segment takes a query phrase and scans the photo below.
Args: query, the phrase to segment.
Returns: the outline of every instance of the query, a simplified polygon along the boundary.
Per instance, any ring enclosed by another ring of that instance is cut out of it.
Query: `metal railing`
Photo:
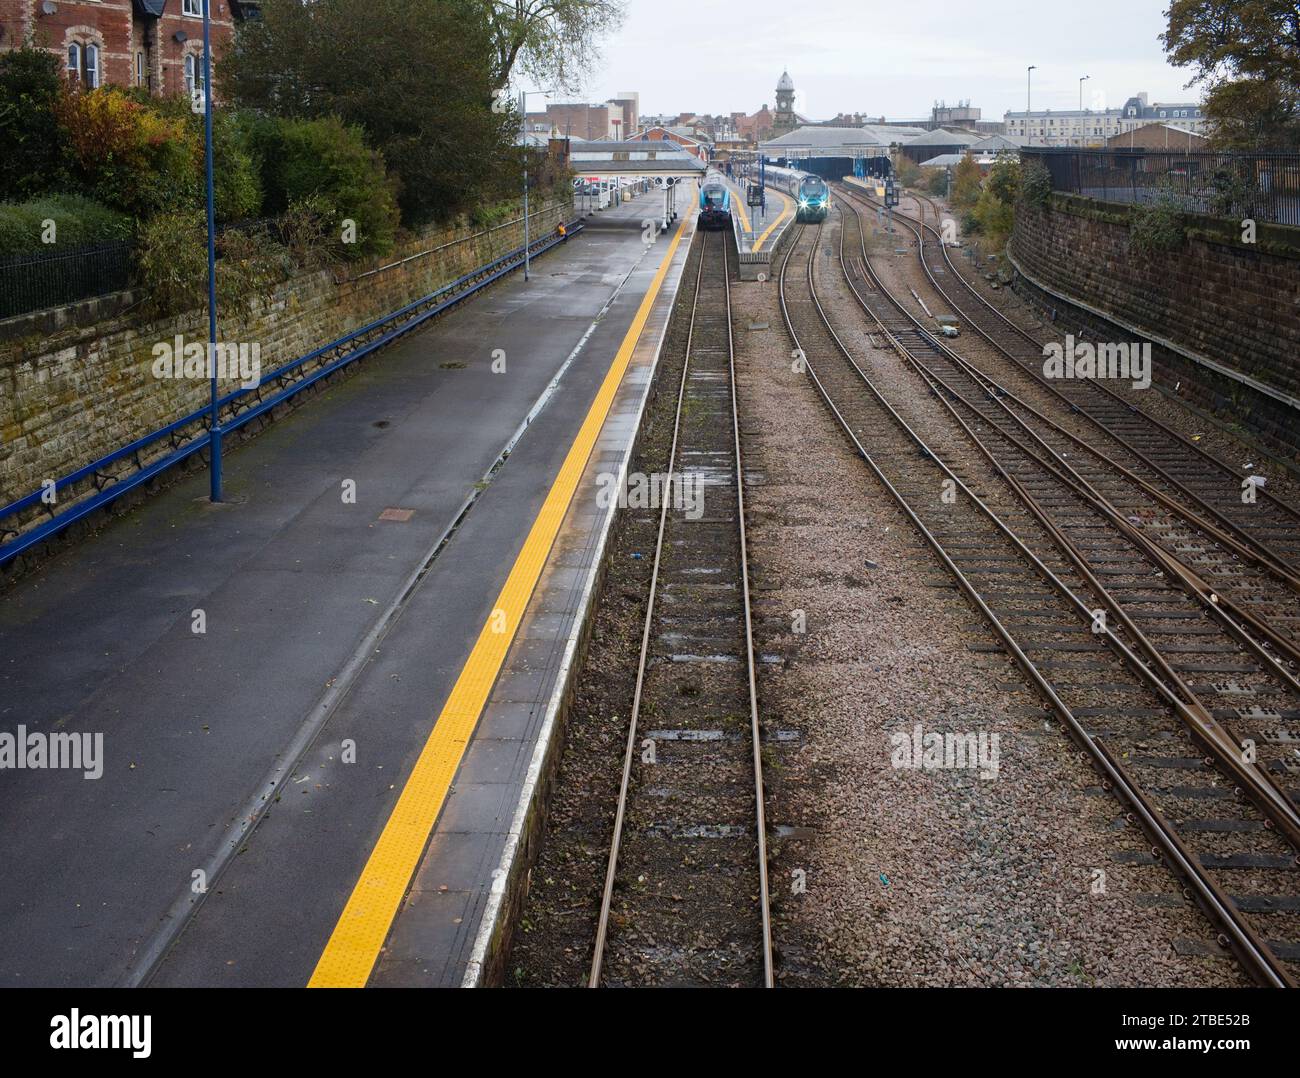
[[[53,481],[54,505],[46,504],[47,485],[0,507],[0,566],[130,491],[208,447],[209,412],[206,405],[107,454]],[[262,375],[256,386],[230,391],[217,402],[225,417],[221,424],[223,434],[232,433],[340,369],[374,352],[524,265],[521,245],[430,293]],[[564,242],[568,238],[549,233],[529,244],[533,257]],[[37,525],[23,518],[40,506],[46,519]],[[567,236],[574,236],[584,230],[581,221],[569,222]],[[60,502],[56,496],[67,489],[75,496]]]
[[[1247,219],[1300,227],[1300,153],[1215,153],[1198,151],[1150,150],[1139,148],[1089,149],[1022,148],[1021,161],[1041,164],[1051,175],[1053,189],[1117,203],[1146,204],[1172,199],[1187,212]]]
[[[133,246],[125,240],[0,258],[0,318],[7,318],[124,290],[130,286],[133,267]]]

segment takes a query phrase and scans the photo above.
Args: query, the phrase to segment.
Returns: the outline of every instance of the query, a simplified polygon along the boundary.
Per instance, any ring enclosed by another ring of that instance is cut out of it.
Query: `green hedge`
[[[133,219],[87,197],[76,195],[49,195],[22,202],[0,203],[0,256],[11,256],[41,252],[55,252],[70,247],[132,239],[134,228]],[[45,242],[45,237],[51,234],[46,222],[53,222],[52,243]]]

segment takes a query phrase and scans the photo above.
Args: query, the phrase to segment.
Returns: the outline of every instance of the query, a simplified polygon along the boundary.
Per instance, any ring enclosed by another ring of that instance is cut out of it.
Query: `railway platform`
[[[692,227],[688,215],[648,245],[633,224],[654,213],[654,192],[601,214],[603,224],[534,263],[531,282],[515,276],[370,360],[354,375],[228,456],[225,504],[209,505],[203,474],[187,478],[14,584],[0,606],[0,713],[10,728],[102,736],[102,777],[88,782],[79,771],[11,770],[0,788],[0,807],[10,820],[42,820],[40,827],[6,829],[2,842],[0,970],[7,985],[327,985],[378,983],[460,983],[474,955],[507,851],[576,637],[605,531],[590,494],[592,475],[625,459]],[[347,920],[361,902],[360,931]]]
[[[736,222],[735,239],[740,280],[772,280],[772,260],[786,238],[794,220],[794,200],[784,193],[774,188],[768,187],[765,208],[747,206],[745,186],[727,178],[726,183],[731,192]]]

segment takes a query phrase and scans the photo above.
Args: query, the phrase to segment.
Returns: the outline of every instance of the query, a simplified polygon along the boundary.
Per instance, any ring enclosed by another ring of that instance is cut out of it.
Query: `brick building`
[[[59,56],[69,78],[88,88],[108,84],[146,88],[153,94],[184,93],[202,85],[202,0],[0,0],[0,51],[17,48],[28,41]],[[215,58],[232,39],[235,22],[258,15],[258,3],[241,0],[210,0],[211,41]]]

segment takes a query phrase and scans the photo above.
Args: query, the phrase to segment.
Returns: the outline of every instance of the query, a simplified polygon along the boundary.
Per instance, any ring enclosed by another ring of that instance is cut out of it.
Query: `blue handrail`
[[[350,363],[373,352],[462,301],[522,265],[523,245],[443,286],[433,292],[261,376],[256,386],[240,387],[218,400],[222,410],[253,393],[259,401],[222,424],[223,433],[233,431]],[[49,520],[0,545],[0,566],[207,446],[210,406],[205,406],[134,441],[54,481],[55,491],[98,475],[103,469],[131,456],[186,427],[202,422],[204,433],[123,479],[112,479],[111,485],[73,504]],[[385,326],[394,326],[373,340],[345,352],[342,356],[264,399],[260,396],[263,386],[281,381],[299,368]],[[0,521],[39,504],[49,487],[44,487],[0,508]],[[567,238],[553,235],[543,242],[530,244],[530,251],[541,254]],[[584,229],[582,222],[566,224],[567,235],[575,235]],[[402,322],[403,317],[429,304],[428,309]]]

